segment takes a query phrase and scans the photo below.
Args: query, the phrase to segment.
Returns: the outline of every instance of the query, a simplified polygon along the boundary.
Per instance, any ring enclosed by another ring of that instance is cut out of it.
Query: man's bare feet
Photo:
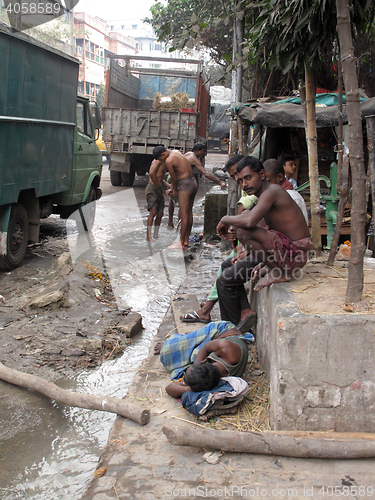
[[[161,349],[164,343],[162,342],[157,342],[154,348],[154,355],[159,355],[161,351]]]
[[[254,281],[252,282],[257,283],[260,278],[261,278],[270,271],[268,267],[262,262],[255,266],[251,273],[251,281]]]
[[[177,240],[167,247],[168,249],[179,250],[183,250],[185,249],[181,242]]]
[[[146,239],[146,241],[151,242],[155,241],[154,240],[153,238],[147,236]]]
[[[167,227],[167,229],[174,229],[174,225],[172,224],[168,224]]]
[[[259,279],[258,283],[254,286],[254,290],[257,291],[273,283],[284,282],[290,281],[290,277],[282,273],[280,269],[273,269],[268,272],[265,276],[260,279]]]

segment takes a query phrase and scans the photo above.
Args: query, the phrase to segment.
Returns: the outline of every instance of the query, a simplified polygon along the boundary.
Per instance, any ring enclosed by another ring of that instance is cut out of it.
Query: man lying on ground
[[[254,337],[250,334],[244,335],[231,323],[224,320],[210,323],[198,330],[187,334],[174,334],[163,343],[156,344],[154,354],[160,354],[162,363],[166,369],[170,371],[173,382],[166,387],[166,392],[177,399],[186,391],[198,392],[204,390],[209,390],[216,386],[221,377],[234,376],[239,377],[244,373],[248,358],[248,348],[245,340],[252,341]]]

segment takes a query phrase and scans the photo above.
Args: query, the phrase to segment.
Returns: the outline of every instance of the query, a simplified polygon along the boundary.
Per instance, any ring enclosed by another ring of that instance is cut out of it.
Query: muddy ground
[[[27,257],[20,267],[10,272],[0,272],[0,291],[1,295],[0,310],[1,319],[0,328],[1,337],[0,350],[0,359],[3,364],[26,372],[44,376],[50,380],[62,376],[69,376],[75,368],[95,366],[104,360],[121,353],[131,341],[129,337],[142,329],[141,316],[136,313],[118,310],[102,260],[98,253],[90,262],[77,261],[73,267],[66,240],[65,223],[56,220],[42,225],[41,243],[29,246]]]

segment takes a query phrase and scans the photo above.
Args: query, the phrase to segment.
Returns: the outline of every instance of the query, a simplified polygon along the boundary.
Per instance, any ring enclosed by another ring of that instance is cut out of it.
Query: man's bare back
[[[183,154],[176,150],[171,150],[169,155],[164,162],[165,165],[173,178],[171,171],[172,169],[178,182],[184,179],[193,177],[192,167],[188,160]]]
[[[161,163],[157,160],[153,160],[150,167],[149,172],[149,182],[154,185],[161,187],[163,184],[163,180],[165,172],[165,165]]]

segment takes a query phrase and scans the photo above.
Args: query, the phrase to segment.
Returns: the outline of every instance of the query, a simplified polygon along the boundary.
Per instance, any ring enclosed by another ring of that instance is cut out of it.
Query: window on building
[[[154,50],[158,51],[162,51],[162,44],[158,43],[155,43],[154,46]]]
[[[135,24],[136,25],[132,25],[132,29],[135,30],[137,29],[137,25]]]
[[[140,50],[141,52],[142,48],[142,44],[137,42],[136,43],[136,50]]]

